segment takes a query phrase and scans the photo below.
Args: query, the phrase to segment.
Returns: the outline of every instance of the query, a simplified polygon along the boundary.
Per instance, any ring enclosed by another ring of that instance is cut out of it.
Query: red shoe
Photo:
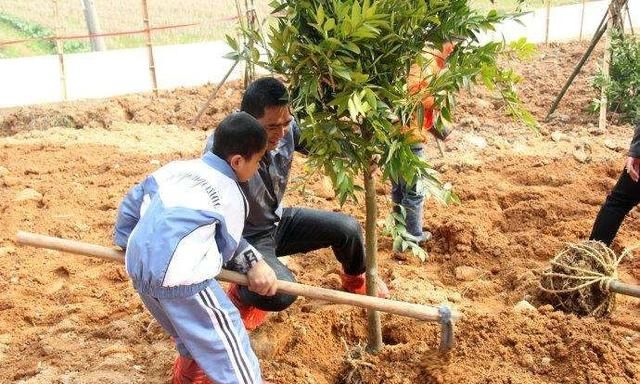
[[[173,367],[173,375],[172,384],[216,384],[208,378],[203,371],[193,359],[187,358],[182,356],[178,356]]]
[[[366,281],[365,274],[355,275],[349,275],[341,271],[340,276],[341,280],[343,289],[349,292],[357,294],[366,295]],[[378,276],[377,279],[377,290],[378,288],[377,296],[381,298],[385,298],[389,297],[389,290],[383,280]]]
[[[240,299],[238,291],[240,286],[236,284],[230,284],[227,294],[231,301],[236,306],[240,313],[241,318],[247,331],[253,331],[266,321],[268,312],[259,309],[253,306],[242,303]]]

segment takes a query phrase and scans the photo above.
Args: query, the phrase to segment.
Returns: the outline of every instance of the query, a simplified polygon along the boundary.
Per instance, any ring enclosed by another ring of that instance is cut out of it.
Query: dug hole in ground
[[[393,256],[390,239],[380,239],[380,272],[390,287],[393,299],[430,304],[451,303],[466,314],[456,327],[457,343],[447,360],[435,356],[439,334],[438,325],[390,315],[382,315],[385,347],[379,355],[360,355],[358,348],[366,339],[366,320],[363,309],[299,299],[289,310],[272,316],[266,326],[251,335],[260,355],[265,378],[277,383],[637,383],[640,379],[640,300],[620,296],[617,308],[610,319],[582,318],[556,311],[534,300],[538,273],[565,242],[586,238],[602,201],[619,176],[632,133],[631,126],[611,123],[604,132],[596,129],[597,117],[583,111],[595,94],[587,80],[597,69],[592,59],[570,90],[551,122],[542,124],[540,136],[504,116],[504,104],[482,88],[461,96],[456,115],[456,136],[442,159],[433,143],[428,144],[428,156],[460,195],[463,204],[447,208],[429,200],[425,212],[425,224],[435,237],[428,245],[430,259],[424,264],[411,257]],[[172,342],[145,311],[121,265],[80,256],[18,246],[12,241],[18,229],[110,246],[117,206],[129,187],[170,160],[198,157],[209,129],[239,104],[241,89],[238,83],[227,84],[195,130],[188,126],[213,87],[163,92],[157,100],[144,95],[0,111],[0,383],[168,383],[175,352]],[[527,107],[542,121],[555,95],[586,48],[586,43],[543,46],[532,62],[515,64],[525,79],[518,89]],[[341,209],[318,175],[304,181],[304,158],[298,155],[285,203],[334,210]],[[290,259],[290,265],[301,283],[339,289],[338,265],[329,249]],[[637,242],[640,216],[635,209],[625,222],[613,247],[618,251]],[[636,285],[640,279],[640,261],[626,260],[620,267],[621,279]],[[390,210],[389,186],[381,184],[377,200],[382,213]],[[349,203],[342,210],[364,221],[364,205]],[[527,298],[536,308],[513,308]]]

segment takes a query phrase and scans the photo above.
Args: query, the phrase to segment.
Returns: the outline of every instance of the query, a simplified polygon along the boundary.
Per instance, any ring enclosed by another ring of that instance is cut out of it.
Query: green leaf
[[[348,101],[348,108],[351,120],[355,122],[356,120],[357,122],[358,111],[353,98],[350,98]]]
[[[335,28],[336,24],[335,19],[333,18],[328,18],[323,27],[324,31],[326,32],[330,32],[331,31]]]
[[[321,3],[318,9],[317,8],[316,17],[316,22],[318,26],[320,26],[324,23],[325,19],[325,12],[323,7]]]

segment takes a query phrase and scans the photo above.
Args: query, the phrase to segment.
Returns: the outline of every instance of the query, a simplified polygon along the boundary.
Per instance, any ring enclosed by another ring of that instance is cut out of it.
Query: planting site
[[[424,213],[424,225],[434,236],[424,245],[429,257],[424,263],[412,255],[393,253],[391,238],[379,236],[378,272],[390,288],[391,299],[438,306],[444,302],[461,311],[464,317],[456,323],[454,348],[444,356],[437,352],[440,333],[438,322],[424,322],[382,313],[383,350],[377,354],[364,353],[367,336],[366,310],[300,297],[288,310],[273,314],[250,337],[266,379],[273,383],[331,384],[336,383],[568,383],[619,384],[640,382],[640,300],[620,295],[609,318],[580,317],[557,310],[539,298],[539,275],[565,243],[587,239],[598,210],[622,171],[633,127],[611,120],[603,132],[597,128],[597,116],[584,109],[597,96],[589,83],[597,68],[596,60],[589,61],[549,122],[543,122],[548,108],[588,43],[540,45],[533,59],[513,64],[524,79],[517,90],[527,109],[542,123],[538,133],[505,116],[504,103],[482,87],[463,92],[454,115],[454,134],[441,155],[433,141],[426,145],[426,157],[453,187],[462,203],[447,207],[428,199]],[[117,208],[128,190],[147,175],[172,160],[200,157],[207,135],[228,114],[240,106],[242,84],[228,82],[195,128],[190,123],[214,86],[108,99],[0,110],[0,383],[170,383],[175,344],[145,309],[120,263],[17,245],[14,239],[18,229],[112,247]],[[317,208],[348,213],[365,225],[364,197],[341,206],[323,175],[305,173],[305,156],[296,155],[284,205]],[[340,290],[339,266],[330,248],[289,257],[287,263],[300,283]],[[635,208],[625,221],[612,247],[617,252],[637,244],[640,213]],[[640,284],[640,261],[629,256],[619,267],[619,279],[630,284]],[[384,217],[391,211],[390,186],[379,181],[377,195],[380,218],[377,229],[382,233]]]

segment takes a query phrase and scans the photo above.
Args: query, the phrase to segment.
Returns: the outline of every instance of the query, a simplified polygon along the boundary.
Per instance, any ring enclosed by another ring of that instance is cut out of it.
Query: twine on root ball
[[[609,315],[613,310],[615,305],[615,293],[609,289],[610,283],[618,278],[617,268],[623,258],[630,254],[633,249],[625,249],[618,257],[612,249],[601,242],[588,240],[577,244],[568,244],[550,262],[551,266],[543,272],[540,281],[540,287],[546,299],[557,308],[582,316],[588,316],[601,317]]]

